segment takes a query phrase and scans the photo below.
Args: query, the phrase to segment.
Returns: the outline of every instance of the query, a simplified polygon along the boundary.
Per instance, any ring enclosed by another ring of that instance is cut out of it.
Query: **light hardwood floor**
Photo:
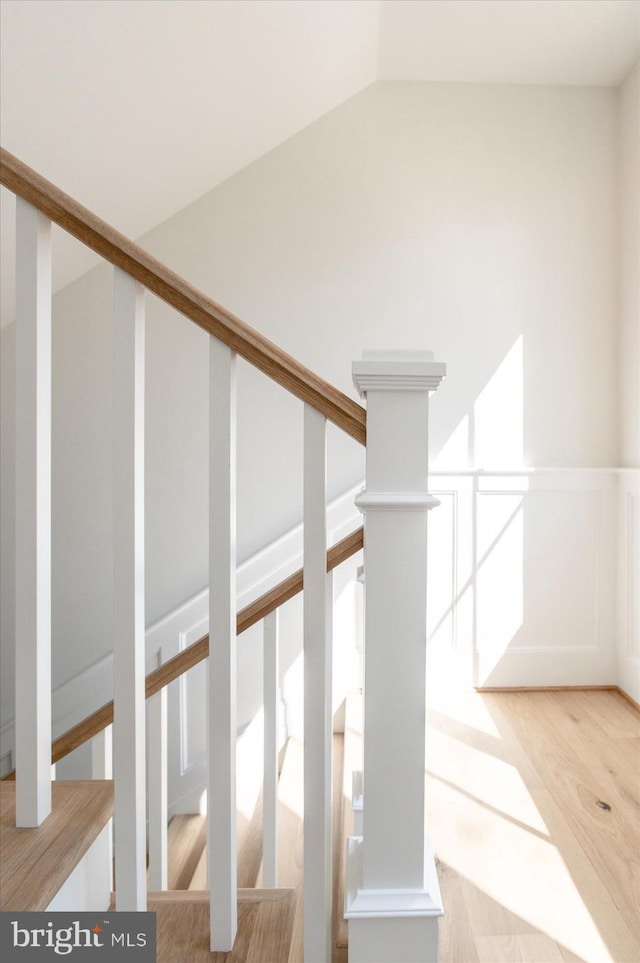
[[[427,747],[427,828],[436,852],[445,913],[440,923],[439,963],[640,963],[640,714],[616,692],[548,692],[486,693],[444,689],[429,692]],[[280,784],[280,885],[291,887],[293,936],[288,963],[301,963],[302,796],[302,755],[300,743],[290,742]],[[358,717],[362,703],[357,699],[348,704],[344,751],[341,736],[334,737],[334,821],[344,812],[349,833],[351,777],[346,769],[360,767],[361,747]],[[334,839],[334,963],[347,963],[346,928],[338,919],[344,894],[339,872],[345,845],[336,832]],[[253,919],[257,904],[242,908]],[[345,779],[339,775],[343,752],[345,759]],[[252,867],[259,858],[259,848],[253,847]],[[241,943],[233,959],[244,960]],[[275,963],[276,958],[261,957],[261,963]]]
[[[601,963],[638,963],[640,959],[640,714],[615,692],[553,692],[481,693],[444,690],[430,693],[428,721],[427,798],[429,831],[437,857],[446,915],[440,925],[440,963]]]

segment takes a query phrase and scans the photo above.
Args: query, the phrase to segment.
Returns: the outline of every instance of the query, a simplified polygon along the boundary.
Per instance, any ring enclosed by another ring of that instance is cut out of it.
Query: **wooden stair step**
[[[52,786],[52,812],[38,828],[15,828],[15,782],[6,781],[0,782],[0,849],[2,853],[0,864],[0,910],[5,911],[44,911],[103,829],[113,814],[113,785],[111,781],[96,780],[92,781],[53,781]]]
[[[239,888],[250,888],[255,886],[262,858],[262,768],[259,761],[262,754],[262,733],[260,728],[250,725],[238,740],[236,761],[237,783],[237,884]],[[207,851],[206,840],[198,855],[190,881],[179,888],[188,888],[192,890],[205,890],[207,886]]]
[[[188,890],[200,861],[206,844],[206,817],[198,814],[180,814],[174,816],[169,823],[167,844],[168,858],[168,864],[167,873],[169,890]]]
[[[303,812],[303,757],[301,744],[295,740],[287,740],[279,782],[278,882],[281,887],[294,888],[302,884]],[[188,883],[183,885],[187,872],[174,876],[170,874],[169,889],[206,890],[207,849],[206,844],[206,817],[198,816],[176,817],[170,823],[169,854],[170,862],[174,859],[177,869],[188,859],[189,867],[194,866]],[[262,887],[262,829],[263,797],[260,789],[252,815],[249,819],[239,811],[237,821],[238,888]],[[196,853],[188,857],[185,852],[191,844],[189,834],[196,837]],[[200,847],[200,836],[193,828],[201,819],[203,827],[203,845]],[[177,844],[182,849],[174,858],[172,848]],[[171,829],[176,820],[181,821],[172,834]]]
[[[292,963],[290,954],[294,923],[296,895],[293,889],[243,889],[238,891],[238,931],[232,951],[211,953],[209,949],[209,893],[205,891],[170,891],[148,894],[148,910],[156,912],[157,940],[157,963],[249,963]]]
[[[169,889],[178,890],[206,890],[207,883],[206,816],[189,815],[187,816],[174,816],[169,827],[168,849],[169,871]],[[239,888],[251,888],[256,886],[262,858],[262,793],[260,792],[252,815],[249,820],[239,811],[237,819],[237,882]]]
[[[278,787],[278,885],[293,895],[294,907],[291,938],[288,954],[284,959],[289,963],[303,963],[303,746],[294,738],[288,740],[284,753]],[[360,694],[355,694],[352,709],[347,708],[347,723],[355,730],[348,735],[334,734],[333,859],[334,887],[333,912],[334,926],[332,963],[347,963],[347,924],[344,918],[345,839],[351,830],[351,777],[343,774],[349,764],[356,768],[361,768],[361,734],[358,730],[362,702]],[[256,906],[248,904],[244,896],[241,910],[240,892],[278,893],[282,890],[262,890],[262,793],[260,791],[250,820],[238,813],[238,864],[239,910],[244,915],[243,932],[248,932],[254,924],[249,921],[257,912]],[[205,822],[205,817],[190,817],[194,822],[186,822],[186,827],[196,836],[199,854],[192,877],[180,899],[188,901],[191,896],[199,900],[206,889],[206,841],[200,849],[198,835],[193,829],[196,819]],[[242,959],[245,951],[237,941],[234,951],[238,956],[220,955],[220,961]],[[258,956],[262,963],[272,963],[268,956]],[[163,900],[171,899],[171,892],[161,895]],[[187,845],[186,836],[182,836],[183,846]],[[267,911],[261,910],[265,920]],[[195,864],[192,856],[189,865]],[[186,864],[184,854],[180,859]],[[210,957],[217,962],[218,956]]]

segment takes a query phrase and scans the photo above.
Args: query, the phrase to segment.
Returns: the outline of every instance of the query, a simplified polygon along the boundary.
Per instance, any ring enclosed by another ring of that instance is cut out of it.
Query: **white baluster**
[[[278,627],[278,610],[267,615],[263,622],[263,696],[264,718],[263,841],[263,886],[268,887],[277,887],[278,781],[278,726],[279,692]]]
[[[108,725],[91,740],[91,763],[92,779],[99,780],[109,780],[113,778],[112,726]]]
[[[116,267],[114,295],[113,502],[114,558],[114,748],[116,871],[116,909],[121,910],[146,910],[145,697],[144,473],[144,293],[140,284]]]
[[[148,723],[149,781],[148,802],[149,824],[149,890],[155,891],[167,890],[168,880],[167,826],[168,822],[167,799],[167,689],[164,687],[148,699]],[[158,665],[161,665],[161,654],[158,652]]]
[[[352,770],[352,794],[353,832],[355,836],[362,836],[363,811],[363,774],[361,770]]]
[[[113,776],[113,759],[112,738],[113,726],[109,725],[91,739],[91,766],[92,780],[111,780]],[[107,845],[110,856],[109,861],[109,892],[113,891],[113,820],[110,819],[108,825],[108,841]]]
[[[210,343],[210,490],[209,689],[208,872],[210,891],[210,938],[212,951],[231,951],[237,930],[236,762],[236,704],[236,512],[235,456],[236,442],[236,372],[235,353],[211,336]]]
[[[326,569],[327,528],[326,521],[326,418],[306,404],[304,419],[304,753],[304,957],[314,963],[331,963],[332,866],[331,859],[332,699],[331,605],[332,595],[332,580]]]
[[[49,220],[22,198],[17,198],[16,279],[16,525],[15,537],[16,565],[15,579],[16,625],[16,821],[19,827],[39,826],[51,810],[51,225]]]
[[[437,918],[442,911],[434,860],[425,837],[426,611],[427,519],[429,510],[439,502],[428,494],[428,395],[443,379],[446,366],[434,362],[429,352],[365,352],[364,360],[353,365],[354,383],[367,398],[367,488],[355,501],[365,515],[364,789],[362,844],[351,841],[348,878],[349,958],[352,963],[397,963],[408,960],[430,963],[437,960]]]

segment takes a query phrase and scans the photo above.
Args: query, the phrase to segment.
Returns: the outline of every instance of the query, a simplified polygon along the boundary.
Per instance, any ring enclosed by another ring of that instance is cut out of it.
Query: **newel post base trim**
[[[424,865],[425,875],[423,887],[419,889],[366,889],[362,887],[362,868],[364,843],[361,837],[351,837],[347,842],[347,874],[345,898],[345,914],[349,927],[349,963],[415,963],[438,963],[438,920],[443,914],[442,902],[434,858],[429,841],[425,839]]]

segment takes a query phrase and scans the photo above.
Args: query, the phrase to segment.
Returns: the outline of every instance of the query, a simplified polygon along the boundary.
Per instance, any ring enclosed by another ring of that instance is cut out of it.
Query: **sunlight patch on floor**
[[[525,952],[516,942],[535,939],[537,931],[588,962],[613,960],[516,765],[509,761],[509,747],[502,742],[477,693],[453,698],[447,706],[443,697],[429,701],[436,723],[430,725],[428,738],[427,819],[428,833],[436,843],[438,859],[463,877],[462,889],[474,932],[486,942],[486,960],[510,959],[505,954]],[[504,933],[502,949],[491,942],[496,933]]]
[[[510,818],[544,836],[549,837],[549,830],[538,810],[517,768],[488,752],[469,746],[444,733],[432,731],[427,751],[428,769],[435,779],[443,781],[458,789],[461,794],[469,795],[506,818]]]
[[[434,710],[439,712],[444,716],[461,724],[471,731],[473,729],[497,739],[501,738],[499,730],[487,708],[478,694],[467,687],[438,685],[440,686],[427,686],[427,698],[428,710]]]

